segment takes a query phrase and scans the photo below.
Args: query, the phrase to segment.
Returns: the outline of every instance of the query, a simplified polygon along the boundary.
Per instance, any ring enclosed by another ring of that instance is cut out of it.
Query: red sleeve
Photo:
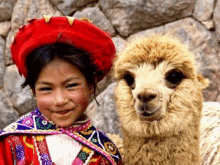
[[[0,137],[0,165],[13,165],[13,158],[11,150],[11,147],[9,143],[5,137]]]

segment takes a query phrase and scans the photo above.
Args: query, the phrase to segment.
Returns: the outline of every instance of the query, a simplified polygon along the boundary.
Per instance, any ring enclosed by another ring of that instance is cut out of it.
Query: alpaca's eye
[[[184,77],[184,76],[182,72],[182,71],[175,69],[172,70],[166,73],[165,78],[167,83],[166,83],[169,88],[174,88],[181,82]]]
[[[126,73],[124,76],[124,78],[126,81],[129,87],[130,86],[133,90],[135,87],[135,82],[134,78],[130,73]]]

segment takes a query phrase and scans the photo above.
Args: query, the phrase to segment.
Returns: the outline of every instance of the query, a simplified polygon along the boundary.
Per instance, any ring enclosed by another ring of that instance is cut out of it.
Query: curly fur
[[[188,51],[187,47],[181,44],[178,40],[166,35],[155,35],[151,37],[133,40],[117,58],[115,62],[115,75],[117,82],[115,93],[115,98],[119,116],[122,126],[124,157],[124,163],[133,165],[136,164],[144,165],[148,164],[169,165],[173,164],[184,165],[196,165],[201,163],[199,145],[199,137],[200,139],[199,126],[203,101],[202,94],[202,90],[208,85],[208,81],[204,79],[201,75],[197,75],[195,67],[193,54]],[[166,74],[173,69],[183,72],[184,78],[175,88],[171,88],[169,83],[165,79]],[[157,97],[145,103],[139,101],[138,96],[154,92]],[[128,74],[134,78],[134,82],[132,85],[127,82],[125,76]],[[143,109],[148,112],[156,112],[149,117],[141,114]]]
[[[219,165],[220,163],[220,133],[219,135],[220,129],[219,125],[220,117],[220,103],[216,102],[205,102],[204,104],[203,102],[203,107],[201,123],[200,129],[201,131],[201,143],[200,141],[201,151],[202,161],[201,165]]]

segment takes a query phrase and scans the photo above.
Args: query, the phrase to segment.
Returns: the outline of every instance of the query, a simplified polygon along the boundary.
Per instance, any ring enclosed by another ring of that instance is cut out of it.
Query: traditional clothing
[[[91,124],[89,119],[82,122],[77,122],[67,128],[63,127],[59,127],[42,115],[40,111],[37,109],[30,113],[20,118],[20,119],[6,127],[3,131],[0,132],[0,164],[3,165],[19,164],[20,165],[39,165],[41,164],[46,165],[50,165],[55,164],[59,162],[65,162],[61,160],[68,159],[66,162],[72,162],[71,164],[80,165],[86,164],[93,165],[106,165],[110,164],[114,165],[118,164],[122,164],[121,159],[119,152],[116,147],[108,137],[103,133],[99,131]],[[68,152],[69,156],[62,157],[62,154],[67,154]],[[72,146],[73,152],[71,152],[71,148]],[[67,144],[64,145],[62,141]]]

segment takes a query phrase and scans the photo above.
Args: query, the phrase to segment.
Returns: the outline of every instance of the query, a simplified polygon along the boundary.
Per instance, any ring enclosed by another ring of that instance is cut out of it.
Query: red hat
[[[98,82],[107,75],[112,66],[113,60],[115,57],[115,47],[108,33],[104,32],[94,25],[89,21],[74,19],[74,17],[63,16],[59,17],[44,16],[44,19],[36,19],[28,20],[29,24],[23,26],[19,28],[19,32],[17,33],[11,46],[12,59],[15,63],[18,68],[19,72],[26,78],[27,74],[25,63],[26,58],[31,52],[40,47],[48,44],[52,44],[58,42],[68,43],[76,47],[84,50],[91,55],[90,59],[96,67],[97,70],[100,75],[98,75]]]

